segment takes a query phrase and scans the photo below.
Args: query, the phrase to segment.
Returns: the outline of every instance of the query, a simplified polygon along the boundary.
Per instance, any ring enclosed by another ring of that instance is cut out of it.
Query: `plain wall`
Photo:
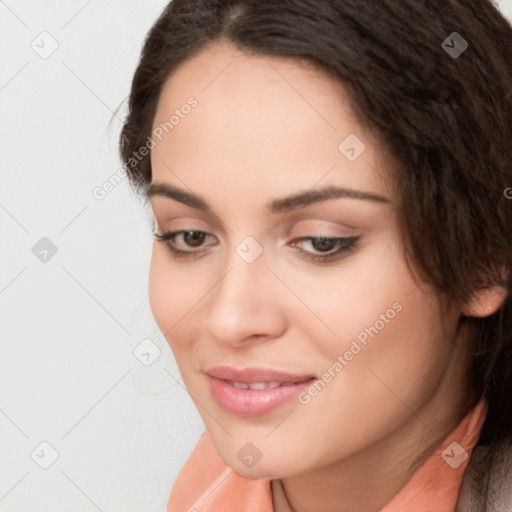
[[[117,141],[131,80],[145,34],[166,4],[165,0],[21,1],[0,2],[0,133],[1,155],[0,219],[2,246],[0,273],[0,433],[0,511],[5,512],[164,511],[172,484],[205,426],[184,388],[169,347],[152,319],[146,288],[152,241],[149,218],[122,175],[117,150]],[[132,352],[146,338],[151,340],[161,355],[147,367]]]
[[[117,142],[131,79],[145,34],[167,2],[163,0],[56,0],[38,1],[0,0],[0,224],[2,245],[0,272],[0,512],[95,512],[164,512],[172,484],[205,427],[184,386],[169,348],[152,317],[148,302],[147,283],[152,240],[148,213],[130,189],[120,169]],[[512,0],[501,0],[500,7],[512,21]]]

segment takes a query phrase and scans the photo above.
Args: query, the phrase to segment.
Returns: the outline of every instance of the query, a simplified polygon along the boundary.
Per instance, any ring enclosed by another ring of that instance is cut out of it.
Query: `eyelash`
[[[334,252],[325,255],[319,254],[312,254],[301,249],[299,251],[307,256],[305,257],[314,262],[328,262],[337,259],[347,254],[353,253],[358,247],[360,236],[354,237],[303,237],[295,240],[294,242],[321,240],[325,240],[330,242],[334,242],[338,248]],[[175,237],[181,234],[194,233],[203,233],[208,236],[207,232],[196,230],[177,230],[179,231],[168,232],[160,234],[153,233],[153,235],[159,242],[165,242],[168,248],[175,257],[180,258],[193,257],[197,254],[204,251],[185,251],[178,249],[171,243]]]

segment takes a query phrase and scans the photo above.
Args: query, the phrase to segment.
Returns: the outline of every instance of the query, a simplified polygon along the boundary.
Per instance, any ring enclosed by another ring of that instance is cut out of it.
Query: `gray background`
[[[172,355],[152,317],[146,292],[152,241],[148,212],[132,193],[122,173],[117,153],[117,141],[131,80],[145,34],[168,1],[164,0],[53,0],[43,1],[0,0],[0,142],[1,148],[0,225],[2,245],[0,272],[0,512],[62,511],[105,512],[164,511],[172,484],[205,427],[183,384]],[[512,0],[501,0],[500,8],[512,21]]]

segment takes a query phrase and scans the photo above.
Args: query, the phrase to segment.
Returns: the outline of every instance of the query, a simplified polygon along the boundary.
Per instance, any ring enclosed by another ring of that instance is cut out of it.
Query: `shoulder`
[[[512,512],[512,440],[504,440],[490,446],[476,446],[473,451],[464,475],[460,491],[459,498],[455,512]]]

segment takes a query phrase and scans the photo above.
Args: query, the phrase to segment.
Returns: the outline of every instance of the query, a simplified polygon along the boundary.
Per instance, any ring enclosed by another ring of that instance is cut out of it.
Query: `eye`
[[[294,247],[304,242],[310,243],[315,252],[299,249],[300,253],[306,258],[315,262],[325,262],[341,258],[343,255],[354,252],[357,248],[360,237],[357,236],[353,237],[303,237],[295,240],[289,244]],[[159,234],[153,233],[157,240],[165,242],[172,254],[177,257],[195,256],[202,252],[202,250],[194,250],[194,248],[202,248],[205,240],[210,235],[205,232],[197,230],[180,230]],[[181,240],[183,247],[193,248],[191,250],[185,250],[176,246],[176,239]]]
[[[356,236],[352,237],[336,237],[332,238],[322,237],[303,237],[291,243],[292,246],[296,246],[298,242],[309,242],[315,251],[320,251],[316,253],[300,249],[307,259],[317,262],[324,262],[337,259],[346,254],[354,252],[357,249],[360,236]]]
[[[194,248],[201,247],[206,237],[209,236],[206,232],[195,230],[180,230],[160,234],[154,233],[152,234],[158,239],[156,240],[165,242],[170,251],[177,256],[185,256],[200,252],[196,250],[184,250],[176,247],[175,238],[180,237],[184,246]]]

